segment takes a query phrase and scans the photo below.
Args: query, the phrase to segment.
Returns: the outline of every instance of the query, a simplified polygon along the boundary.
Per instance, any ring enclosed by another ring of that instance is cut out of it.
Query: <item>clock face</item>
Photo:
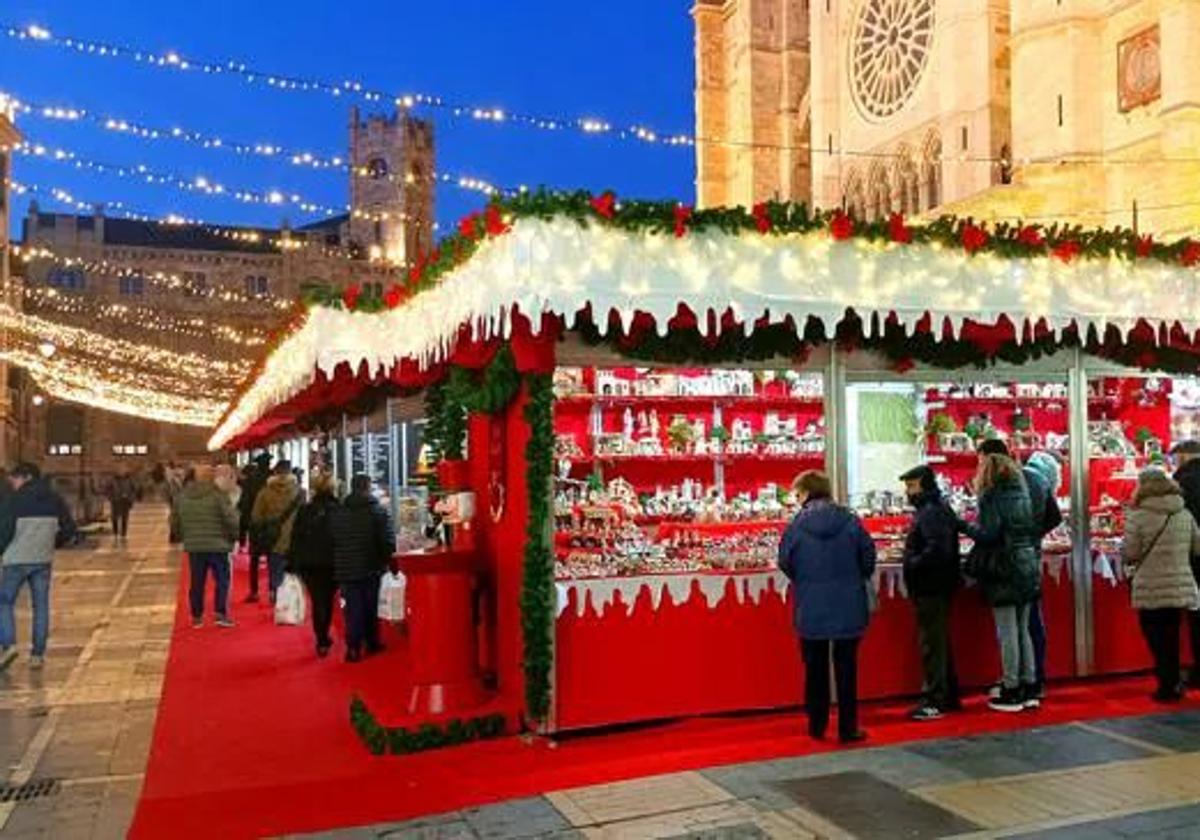
[[[857,12],[849,48],[849,81],[854,100],[861,113],[870,120],[883,120],[900,111],[911,98],[928,64],[934,33],[936,0],[863,0]]]
[[[366,166],[369,177],[377,180],[387,177],[389,170],[386,160],[377,157],[370,160]]]

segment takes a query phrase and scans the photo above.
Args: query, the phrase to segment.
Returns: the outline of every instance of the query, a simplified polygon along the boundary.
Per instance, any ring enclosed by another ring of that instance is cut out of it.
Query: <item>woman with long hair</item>
[[[1153,698],[1160,702],[1176,702],[1184,696],[1180,668],[1180,625],[1184,611],[1197,609],[1200,598],[1190,564],[1191,557],[1200,555],[1200,528],[1186,507],[1180,486],[1159,469],[1149,468],[1140,473],[1132,507],[1126,513],[1123,559],[1132,581],[1132,604],[1138,612],[1141,629],[1154,659],[1157,688]]]
[[[1039,537],[1030,496],[1018,464],[1007,455],[985,454],[980,458],[975,484],[978,501],[978,520],[972,524],[964,523],[963,528],[975,543],[967,562],[967,573],[978,581],[985,598],[992,607],[1000,649],[1003,673],[1000,694],[988,702],[995,711],[1016,712],[1039,706],[1035,655],[1030,628],[1030,611],[1041,594],[1041,565],[1037,546]]]

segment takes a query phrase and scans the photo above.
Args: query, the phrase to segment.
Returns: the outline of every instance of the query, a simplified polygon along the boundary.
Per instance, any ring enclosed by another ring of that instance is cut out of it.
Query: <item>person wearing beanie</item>
[[[915,608],[924,679],[922,703],[910,716],[917,721],[937,720],[947,712],[962,709],[950,638],[951,601],[960,583],[960,556],[957,519],[939,489],[934,471],[923,464],[901,475],[908,501],[914,509],[913,521],[906,537],[903,559],[903,570],[906,587]]]
[[[1171,453],[1177,465],[1173,477],[1181,489],[1185,505],[1194,518],[1200,523],[1200,441],[1186,440],[1178,443],[1172,448]],[[1187,614],[1189,628],[1190,644],[1193,664],[1188,681],[1190,687],[1200,689],[1200,612],[1190,610]],[[1200,556],[1192,556],[1190,563],[1194,578],[1200,585]]]

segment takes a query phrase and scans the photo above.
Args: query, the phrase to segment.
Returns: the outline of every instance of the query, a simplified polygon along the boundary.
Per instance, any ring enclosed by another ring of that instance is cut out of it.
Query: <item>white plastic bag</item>
[[[404,620],[405,616],[405,603],[406,581],[402,573],[388,573],[383,575],[380,586],[378,615],[381,620],[396,622]]]
[[[286,574],[277,590],[274,612],[275,623],[281,625],[301,625],[305,620],[305,601],[302,583],[295,574]]]

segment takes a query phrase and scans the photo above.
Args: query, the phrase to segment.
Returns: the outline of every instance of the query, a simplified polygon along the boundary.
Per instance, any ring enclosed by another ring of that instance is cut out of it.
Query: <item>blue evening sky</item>
[[[142,46],[204,59],[236,58],[270,71],[329,79],[356,78],[384,91],[433,93],[465,102],[556,116],[598,116],[614,122],[644,123],[672,133],[694,131],[691,0],[434,0],[430,2],[295,0],[8,0],[0,11],[0,23],[39,24],[56,34]],[[279,92],[230,78],[157,70],[119,61],[75,55],[57,48],[0,38],[0,89],[31,102],[79,107],[155,126],[178,126],[240,141],[280,143],[328,155],[346,152],[349,103],[320,94]],[[436,123],[438,169],[501,183],[614,189],[623,195],[692,199],[695,158],[688,147],[658,147],[603,138],[457,120],[441,109],[418,109]],[[326,205],[342,205],[348,200],[345,174],[302,170],[281,162],[204,149],[168,140],[148,141],[108,132],[85,122],[73,124],[23,116],[18,125],[31,140],[104,162],[137,163],[191,177],[201,174],[231,187],[295,192]],[[221,223],[278,224],[286,214],[295,225],[312,219],[294,210],[254,206],[72,169],[61,164],[18,157],[13,165],[16,180],[62,188],[87,201],[121,200],[150,213],[172,212]],[[442,185],[437,194],[438,218],[444,226],[483,203],[483,196]],[[13,228],[17,230],[27,201],[18,197]]]

